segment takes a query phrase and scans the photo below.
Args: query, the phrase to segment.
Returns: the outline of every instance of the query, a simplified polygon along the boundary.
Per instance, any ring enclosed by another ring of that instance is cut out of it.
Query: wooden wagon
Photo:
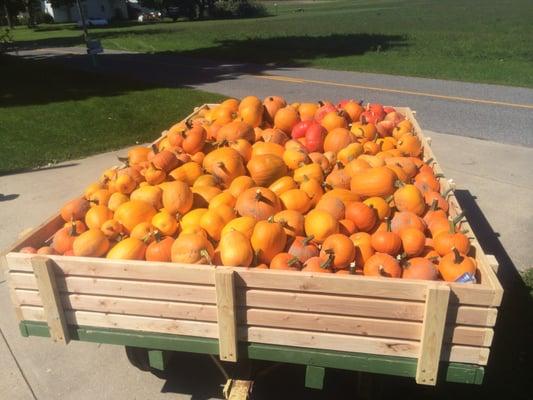
[[[146,349],[152,367],[163,368],[163,351],[180,351],[212,354],[226,361],[251,360],[255,359],[306,365],[306,386],[321,389],[325,368],[331,368],[414,377],[419,384],[435,385],[437,379],[480,385],[488,361],[495,323],[503,292],[495,273],[497,265],[493,256],[485,255],[467,221],[460,226],[473,238],[472,245],[478,265],[477,284],[472,284],[377,278],[353,275],[345,276],[225,267],[64,256],[39,256],[16,252],[24,246],[41,246],[63,223],[61,216],[55,215],[9,248],[5,255],[11,297],[23,336],[50,336],[57,341],[77,340],[124,345]],[[410,108],[397,108],[411,120],[424,146],[424,159],[433,158],[436,173],[443,173]],[[461,214],[461,209],[452,191],[447,196],[452,217]],[[447,192],[452,182],[440,177],[442,189]]]

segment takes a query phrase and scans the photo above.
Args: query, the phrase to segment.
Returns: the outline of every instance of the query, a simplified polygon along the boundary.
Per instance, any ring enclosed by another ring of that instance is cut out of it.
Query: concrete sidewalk
[[[205,386],[209,383],[214,391],[220,378],[213,370],[199,379],[176,384],[173,392],[163,393],[168,384],[148,373],[143,373],[130,366],[121,347],[74,342],[65,347],[43,338],[24,338],[20,336],[10,302],[4,275],[0,279],[0,328],[2,332],[0,341],[0,392],[5,399],[70,399],[74,400],[105,399],[163,399],[190,398],[190,394],[206,393]],[[500,144],[425,131],[433,140],[433,149],[448,176],[456,181],[458,189],[467,189],[474,196],[494,230],[500,234],[500,239],[517,268],[532,267],[529,246],[533,239],[533,218],[527,216],[533,208],[533,185],[524,172],[530,169],[533,156],[533,149]],[[0,219],[4,228],[0,231],[0,248],[4,248],[16,239],[19,232],[35,226],[57,211],[64,202],[78,194],[107,167],[116,164],[116,154],[125,155],[126,150],[102,154],[82,160],[75,160],[46,169],[0,177],[0,193],[10,196],[11,200],[2,201],[0,209]]]

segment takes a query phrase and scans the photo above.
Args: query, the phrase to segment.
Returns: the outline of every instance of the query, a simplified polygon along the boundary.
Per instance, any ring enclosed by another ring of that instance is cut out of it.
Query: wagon
[[[503,290],[495,274],[497,264],[494,257],[484,253],[467,221],[463,219],[460,228],[468,232],[478,267],[477,284],[335,275],[155,262],[115,260],[68,256],[41,256],[16,252],[26,246],[39,246],[64,224],[60,215],[55,215],[9,248],[4,256],[12,300],[23,336],[44,336],[63,343],[76,340],[127,346],[129,358],[137,367],[163,369],[166,352],[208,353],[215,360],[237,363],[250,360],[263,360],[304,365],[306,369],[306,386],[321,389],[326,368],[333,368],[414,378],[419,385],[435,385],[438,380],[473,384],[482,383]],[[425,138],[410,108],[396,107],[412,122],[424,148],[424,160],[433,159],[436,173],[443,173],[430,147],[430,138]],[[442,176],[440,182],[443,190],[452,189],[447,196],[451,216],[461,218],[461,209],[453,193],[453,183]],[[250,383],[228,379],[226,394],[248,393]],[[194,116],[204,105],[186,118]]]

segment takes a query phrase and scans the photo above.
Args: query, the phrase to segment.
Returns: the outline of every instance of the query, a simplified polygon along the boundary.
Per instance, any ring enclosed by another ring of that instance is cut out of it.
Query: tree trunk
[[[8,27],[12,29],[13,27],[13,21],[12,21],[8,6],[8,0],[4,0],[3,2],[3,6],[6,19]]]
[[[34,15],[33,0],[26,0],[25,2],[26,10],[28,14],[28,27],[31,28],[35,26]]]

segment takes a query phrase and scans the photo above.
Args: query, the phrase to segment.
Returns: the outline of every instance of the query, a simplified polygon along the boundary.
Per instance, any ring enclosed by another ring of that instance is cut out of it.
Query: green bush
[[[249,0],[218,0],[214,2],[213,13],[213,17],[218,18],[235,18],[244,17],[263,16],[267,14],[266,9],[263,5]]]
[[[531,297],[533,297],[533,268],[530,268],[528,269],[522,273],[522,277],[526,286],[529,290]]]

